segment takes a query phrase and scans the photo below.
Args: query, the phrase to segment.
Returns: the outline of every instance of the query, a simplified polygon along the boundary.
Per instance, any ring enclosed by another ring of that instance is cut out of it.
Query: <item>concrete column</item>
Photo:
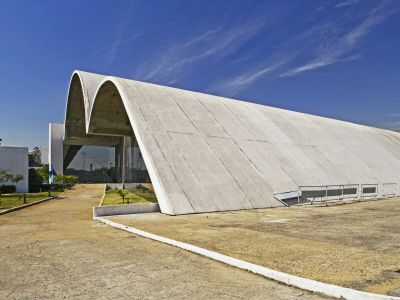
[[[48,157],[49,164],[49,170],[54,170],[56,174],[63,174],[63,146],[64,128],[64,124],[54,123],[49,123],[49,159]],[[51,181],[51,176],[50,179]]]
[[[125,137],[121,139],[121,180],[124,185],[125,182],[125,161],[126,157],[125,152]]]

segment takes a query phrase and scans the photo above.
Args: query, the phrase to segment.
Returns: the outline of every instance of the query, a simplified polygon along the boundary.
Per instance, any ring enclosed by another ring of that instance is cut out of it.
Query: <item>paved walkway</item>
[[[124,232],[92,221],[92,207],[98,204],[103,190],[103,185],[78,185],[60,198],[18,211],[0,216],[0,299],[57,299],[64,298],[95,299],[181,299],[185,298],[196,299],[323,299],[320,295],[315,295],[268,280],[260,276],[213,261],[183,250]]]

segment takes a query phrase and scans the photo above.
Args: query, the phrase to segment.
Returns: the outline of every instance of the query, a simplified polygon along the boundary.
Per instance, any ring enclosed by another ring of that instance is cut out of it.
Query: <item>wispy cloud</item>
[[[378,127],[386,129],[400,132],[400,121],[395,121],[393,122],[389,122],[377,125]]]
[[[210,89],[211,91],[221,93],[228,96],[231,96],[244,89],[256,81],[275,71],[287,61],[283,60],[276,63],[261,67],[254,68],[243,73],[235,77],[220,82],[215,86]]]
[[[108,43],[104,43],[104,47],[98,48],[90,54],[87,58],[87,60],[98,58],[100,55],[102,62],[106,64],[106,66],[110,65],[115,59],[117,57],[119,49],[125,44],[132,42],[146,33],[146,31],[134,30],[128,30],[131,23],[131,12],[128,8],[128,10],[124,10],[120,17],[120,23],[116,24],[112,35],[108,35],[110,39]]]
[[[281,7],[277,10],[266,9],[255,17],[241,15],[241,22],[237,16],[235,25],[223,18],[216,24],[206,25],[194,35],[185,38],[177,34],[174,40],[170,38],[158,41],[160,46],[154,47],[143,56],[133,73],[136,79],[167,84],[174,84],[185,78],[189,78],[198,71],[204,72],[204,66],[209,66],[210,78],[207,91],[233,95],[259,81],[263,79],[269,80],[294,76],[310,71],[317,70],[336,63],[356,60],[362,58],[362,44],[374,29],[395,12],[393,1],[385,0],[367,5],[351,7],[360,2],[359,0],[343,0],[333,4],[325,5],[323,9],[317,7],[311,13],[314,17],[301,26],[287,29],[286,20],[282,18],[289,10]],[[125,38],[118,38],[111,47],[109,54],[110,58],[115,57],[118,47],[124,42]],[[219,79],[211,73],[215,70],[217,74],[225,72],[225,78]],[[132,39],[140,38],[141,33],[137,32],[132,35]],[[281,36],[277,37],[277,27]],[[203,78],[204,83],[208,80]]]
[[[289,70],[280,75],[282,76],[280,77],[293,76],[303,72],[312,70],[336,63],[334,62],[353,60],[359,58],[360,54],[354,54],[353,52],[356,48],[361,40],[373,30],[373,28],[382,22],[390,16],[392,12],[385,1],[384,2],[366,14],[363,20],[357,25],[350,30],[340,35],[334,36],[326,42],[321,44],[314,57],[308,62],[302,65]]]
[[[349,15],[333,15],[326,19],[324,18],[313,26],[292,36],[288,36],[285,41],[274,46],[272,50],[269,50],[268,55],[258,60],[255,65],[248,64],[237,74],[221,81],[214,85],[208,90],[228,95],[233,95],[249,86],[255,82],[263,78],[269,78],[270,80],[274,78],[294,76],[307,71],[316,70],[335,63],[356,60],[362,57],[359,47],[364,38],[379,24],[388,18],[393,12],[393,8],[390,1],[379,2],[379,5],[371,9],[362,11],[350,18]],[[345,1],[338,5],[343,6],[352,4],[356,4],[356,1]]]
[[[119,34],[112,44],[107,50],[107,60],[109,64],[113,62],[117,55],[118,51],[118,50],[122,45],[135,40],[145,34],[144,30],[143,32],[132,33],[124,34]]]
[[[235,51],[259,31],[263,27],[264,19],[259,17],[233,27],[228,28],[221,26],[207,30],[200,34],[185,41],[180,41],[172,44],[165,49],[161,49],[159,53],[155,55],[156,59],[152,58],[138,66],[136,70],[135,75],[145,80],[154,79],[160,80],[167,79],[172,83],[178,80],[184,72],[188,70],[191,65],[204,59],[221,58],[227,56]]]
[[[346,1],[340,2],[339,4],[335,5],[336,8],[340,8],[340,7],[352,5],[359,4],[360,2],[360,0],[348,0]]]

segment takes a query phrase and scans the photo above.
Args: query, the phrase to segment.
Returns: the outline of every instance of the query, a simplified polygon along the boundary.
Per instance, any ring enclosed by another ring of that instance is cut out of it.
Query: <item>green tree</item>
[[[17,183],[25,178],[24,177],[22,174],[20,174],[14,175],[14,174],[3,169],[0,169],[0,185],[4,186],[4,183],[8,182]],[[1,190],[0,192],[0,197],[1,195]]]
[[[63,175],[59,174],[54,177],[54,183],[59,184],[64,188],[68,188],[73,186],[74,184],[78,182],[78,177],[73,175]]]
[[[38,172],[38,174],[42,177],[43,181],[44,181],[48,182],[49,180],[49,165],[47,164],[43,166]]]
[[[28,154],[28,161],[29,161],[28,163],[29,167],[39,167],[42,165],[40,164],[35,161],[35,157],[34,154]]]
[[[122,197],[123,203],[125,202],[125,198],[128,193],[127,191],[120,189],[116,191],[118,192],[117,193]]]
[[[33,168],[30,168],[29,171],[29,191],[32,192],[38,192],[40,189],[42,185],[43,181],[43,179],[37,170]]]
[[[9,182],[16,183],[24,179],[24,176],[20,174],[14,175],[14,174],[3,169],[0,169],[0,184],[2,184],[6,182]]]

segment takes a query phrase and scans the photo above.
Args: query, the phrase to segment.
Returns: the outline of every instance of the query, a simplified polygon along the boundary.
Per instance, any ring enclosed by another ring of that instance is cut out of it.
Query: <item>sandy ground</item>
[[[159,235],[198,246],[270,268],[306,278],[374,293],[400,296],[400,198],[392,199],[325,206],[290,207],[176,216],[169,216],[158,213],[106,217],[111,220]]]
[[[0,299],[163,299],[208,299],[327,299],[327,298],[273,282],[260,276],[219,263],[192,253],[119,230],[92,221],[92,207],[98,204],[103,191],[103,185],[80,185],[64,194],[61,198],[0,216]]]

